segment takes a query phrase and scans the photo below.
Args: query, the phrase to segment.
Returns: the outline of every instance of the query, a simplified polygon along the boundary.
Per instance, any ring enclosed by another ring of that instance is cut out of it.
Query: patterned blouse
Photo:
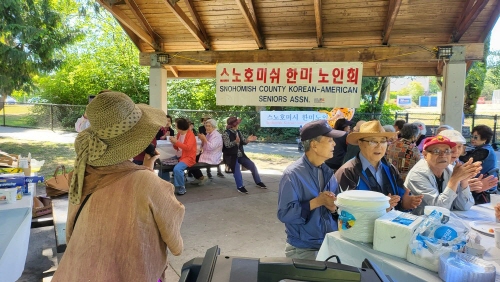
[[[387,149],[386,156],[388,162],[392,164],[397,168],[402,178],[404,181],[409,171],[420,159],[420,152],[417,147],[415,143],[403,138],[400,138],[389,145]]]

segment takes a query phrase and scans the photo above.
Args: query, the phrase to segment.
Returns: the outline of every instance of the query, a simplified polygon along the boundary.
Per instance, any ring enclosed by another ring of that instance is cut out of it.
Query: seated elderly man
[[[204,122],[204,127],[206,135],[201,133],[197,134],[202,142],[202,152],[199,158],[198,163],[203,163],[207,164],[218,165],[221,161],[223,142],[222,135],[216,130],[217,122],[213,119],[209,119]],[[190,183],[194,184],[203,185],[209,177],[208,175],[209,171],[207,168],[207,177],[203,176],[203,175],[200,169],[192,169],[191,171],[196,180]]]
[[[480,162],[473,163],[472,159],[463,164],[456,164],[455,167],[450,166],[452,149],[457,144],[452,142],[447,138],[440,135],[424,139],[423,152],[424,157],[410,170],[404,184],[416,195],[423,195],[423,201],[413,212],[418,215],[422,214],[426,205],[444,207],[448,209],[467,210],[471,208],[474,204],[474,199],[467,182],[472,178],[480,171],[481,167]]]
[[[378,120],[365,122],[360,128],[359,132],[352,133],[347,136],[347,142],[350,144],[359,144],[360,152],[357,156],[344,164],[335,174],[336,177],[339,182],[339,192],[356,189],[361,190],[369,190],[382,193],[390,197],[390,206],[388,210],[395,208],[398,210],[409,210],[415,208],[420,205],[423,196],[413,196],[409,194],[409,190],[403,186],[403,182],[396,168],[384,159],[388,143],[388,138],[394,137],[396,133],[390,132],[386,132]]]

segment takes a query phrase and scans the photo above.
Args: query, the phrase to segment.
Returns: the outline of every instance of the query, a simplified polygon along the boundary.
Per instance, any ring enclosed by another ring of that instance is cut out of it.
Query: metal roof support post
[[[151,63],[149,77],[149,105],[161,109],[167,114],[167,99],[168,95],[167,88],[167,69],[163,68],[157,58],[157,54],[151,54]]]
[[[457,131],[461,132],[462,128],[465,85],[466,72],[465,51],[465,46],[453,46],[453,54],[450,59],[445,65],[443,69],[443,75],[444,79],[443,86],[443,93],[441,103],[441,125],[445,124],[451,126]]]

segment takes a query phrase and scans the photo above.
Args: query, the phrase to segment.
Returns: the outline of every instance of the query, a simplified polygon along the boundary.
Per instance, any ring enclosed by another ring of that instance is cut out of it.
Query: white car
[[[7,98],[5,100],[5,104],[11,104],[9,105],[15,104],[18,102],[13,98],[11,96],[7,96]]]

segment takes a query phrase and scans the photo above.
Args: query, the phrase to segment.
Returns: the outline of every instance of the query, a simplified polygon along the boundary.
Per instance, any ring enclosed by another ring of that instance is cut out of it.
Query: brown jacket
[[[84,195],[81,201],[89,191],[88,183],[98,183],[92,192],[73,227],[74,219],[80,205],[69,205],[67,228],[67,248],[52,281],[157,281],[163,274],[167,267],[167,247],[173,255],[181,255],[183,245],[180,230],[184,215],[184,207],[182,203],[178,202],[173,193],[174,189],[173,185],[163,180],[151,171],[146,169],[138,170],[128,164],[131,169],[97,177],[98,181],[92,181],[92,177],[98,172],[106,171],[106,167],[94,169],[87,167],[84,186]]]

